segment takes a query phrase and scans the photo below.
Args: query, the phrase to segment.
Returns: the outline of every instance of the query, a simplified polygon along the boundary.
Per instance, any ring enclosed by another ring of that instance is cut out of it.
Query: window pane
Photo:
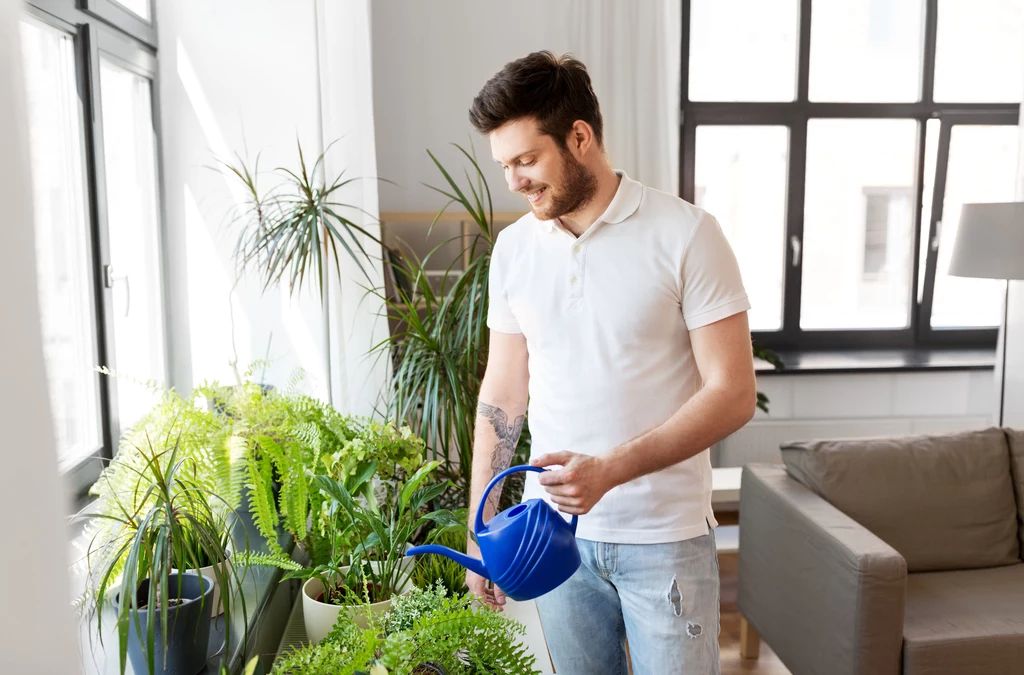
[[[73,41],[70,36],[30,19],[21,24],[28,112],[37,264],[42,327],[48,380],[61,466],[66,469],[101,446],[101,431],[95,337],[88,224],[84,188],[84,157],[81,139],[82,123],[76,85]]]
[[[800,324],[803,329],[841,329],[902,328],[909,325],[913,231],[913,193],[917,126],[914,120],[810,120],[808,128],[801,315]]]
[[[751,302],[750,324],[751,330],[777,330],[782,328],[785,253],[787,165],[789,136],[787,127],[771,126],[699,126],[696,135],[695,202],[718,219],[737,256]]]
[[[939,5],[934,93],[936,102],[1021,102],[1024,91],[1024,59],[1020,58],[1024,50],[1024,3],[1018,0],[940,0]]]
[[[1017,160],[1017,126],[972,126],[956,125],[951,131],[948,165],[939,241],[938,258],[931,323],[936,328],[997,326],[1001,318],[1004,281],[962,278],[947,275],[952,249],[958,227],[961,205],[970,202],[995,202],[1014,201]]]
[[[925,3],[921,0],[829,0],[814,2],[812,11],[809,98],[818,101],[873,102],[912,102],[920,99],[921,63]]]
[[[150,4],[150,0],[113,0],[118,4],[147,21],[151,21]]]
[[[760,0],[692,0],[690,27],[689,99],[695,101],[792,101],[796,97],[797,47],[799,25],[797,0],[778,0],[771,2]]]
[[[137,380],[154,380],[163,384],[165,377],[164,334],[162,318],[155,142],[151,104],[151,81],[101,58],[101,91],[108,222],[111,264],[113,269],[115,306],[114,313],[115,364],[119,373]],[[121,380],[118,395],[119,421],[122,429],[136,421],[154,403],[154,395],[141,387]]]

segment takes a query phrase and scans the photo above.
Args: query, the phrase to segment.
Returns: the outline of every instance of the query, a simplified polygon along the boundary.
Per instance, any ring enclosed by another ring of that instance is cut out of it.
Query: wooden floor
[[[736,605],[737,583],[737,555],[733,553],[719,553],[719,561],[721,580],[721,611],[720,658],[722,675],[750,674],[771,675],[791,675],[789,671],[765,643],[761,642],[759,658],[746,660],[740,658],[740,618]]]

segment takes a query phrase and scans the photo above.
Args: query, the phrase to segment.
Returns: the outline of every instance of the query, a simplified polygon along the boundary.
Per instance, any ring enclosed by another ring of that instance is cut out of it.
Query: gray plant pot
[[[133,613],[129,615],[129,628],[128,653],[134,674],[141,675],[149,674],[147,656],[147,639],[149,622],[154,620],[154,673],[160,675],[196,675],[206,666],[210,629],[213,583],[207,578],[193,572],[169,574],[168,579],[168,598],[180,597],[182,602],[165,610],[139,610],[137,624]],[[137,591],[138,605],[143,605],[148,599],[150,579],[142,581]],[[161,615],[162,611],[167,611],[168,632],[166,648],[166,662],[161,626]]]

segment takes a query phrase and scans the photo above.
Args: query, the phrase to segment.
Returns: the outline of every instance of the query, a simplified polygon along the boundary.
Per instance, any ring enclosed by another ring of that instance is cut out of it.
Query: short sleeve
[[[742,280],[736,257],[717,220],[707,212],[702,212],[684,252],[681,269],[682,297],[681,305],[684,320],[690,330],[698,328],[750,309],[750,305]]]
[[[493,248],[490,261],[488,287],[488,304],[487,324],[490,329],[504,333],[517,334],[523,332],[508,303],[507,284],[508,250],[507,243],[499,233]]]

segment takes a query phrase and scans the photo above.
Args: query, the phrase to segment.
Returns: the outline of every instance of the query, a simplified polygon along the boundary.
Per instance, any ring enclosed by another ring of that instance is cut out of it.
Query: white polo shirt
[[[533,456],[565,450],[597,457],[663,423],[703,386],[691,347],[688,332],[750,308],[735,257],[715,217],[678,198],[645,186],[617,171],[622,180],[606,212],[578,239],[556,221],[540,221],[531,212],[501,232],[495,241],[490,268],[488,326],[497,332],[525,334],[529,355],[529,419]],[[706,534],[716,524],[711,507],[711,467],[708,449],[687,460],[612,489],[586,516],[580,517],[577,536],[594,541],[641,544],[679,541]],[[533,472],[528,474],[523,498],[549,498]]]

